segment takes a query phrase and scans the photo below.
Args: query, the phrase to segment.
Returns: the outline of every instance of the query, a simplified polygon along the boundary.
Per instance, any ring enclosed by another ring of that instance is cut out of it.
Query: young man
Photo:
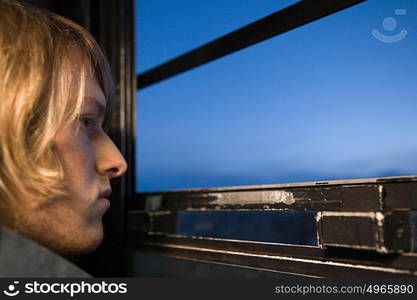
[[[33,246],[41,253],[47,253],[51,250],[60,255],[78,255],[90,252],[98,247],[103,237],[102,217],[111,204],[106,198],[111,194],[110,179],[121,176],[127,168],[126,162],[105,131],[110,122],[114,98],[114,88],[108,64],[97,44],[86,30],[67,19],[14,0],[0,0],[0,220],[0,224],[3,228],[0,234],[0,276],[43,276],[45,272],[39,264],[28,269],[28,262],[33,261],[34,257],[24,257]],[[47,272],[46,276],[74,276],[74,274],[62,272],[62,267],[56,262],[56,271]],[[10,263],[10,257],[14,257],[14,270],[8,270],[1,264]],[[15,245],[22,254],[14,253],[8,245]],[[26,269],[19,272],[19,264]]]

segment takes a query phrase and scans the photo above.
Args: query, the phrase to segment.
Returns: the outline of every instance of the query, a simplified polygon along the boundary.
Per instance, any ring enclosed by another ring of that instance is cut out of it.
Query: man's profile
[[[14,0],[0,0],[0,164],[0,223],[5,234],[0,235],[0,257],[10,257],[7,240],[23,236],[61,255],[79,255],[91,252],[98,247],[103,238],[102,216],[111,205],[107,199],[111,192],[110,180],[123,174],[127,167],[125,160],[106,133],[110,123],[115,97],[114,87],[108,63],[99,47],[90,34],[80,26],[62,17]],[[0,276],[7,276],[6,271],[0,267]]]

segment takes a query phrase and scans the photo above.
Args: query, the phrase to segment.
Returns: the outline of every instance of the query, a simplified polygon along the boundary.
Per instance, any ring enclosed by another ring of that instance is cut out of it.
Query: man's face
[[[24,234],[58,252],[65,254],[78,254],[87,253],[98,247],[103,237],[102,217],[109,207],[111,203],[106,199],[111,191],[110,179],[120,176],[126,171],[127,165],[122,155],[102,128],[102,124],[106,102],[104,94],[95,78],[89,78],[86,88],[85,103],[82,108],[78,134],[75,130],[77,124],[73,124],[58,133],[55,140],[55,147],[64,169],[64,183],[69,196],[53,199],[43,206],[33,210],[32,216],[28,220],[31,228],[26,228]]]
[[[74,245],[81,242],[78,247],[86,250],[95,248],[100,244],[103,235],[102,216],[110,206],[110,202],[106,199],[111,192],[110,179],[120,176],[126,171],[127,165],[122,155],[102,128],[106,103],[104,95],[95,78],[90,78],[87,83],[86,90],[86,98],[80,116],[81,128],[75,136],[74,128],[66,128],[56,136],[56,149],[62,162],[70,196],[67,198],[58,200],[62,205],[60,211],[62,219],[62,225],[73,231],[64,229],[65,234],[74,240]]]

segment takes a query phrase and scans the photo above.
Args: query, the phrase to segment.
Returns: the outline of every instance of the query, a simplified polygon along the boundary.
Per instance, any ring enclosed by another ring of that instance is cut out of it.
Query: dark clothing
[[[69,261],[48,249],[25,237],[11,230],[4,227],[0,227],[0,277],[73,277],[84,278],[91,277],[89,274],[79,268]]]

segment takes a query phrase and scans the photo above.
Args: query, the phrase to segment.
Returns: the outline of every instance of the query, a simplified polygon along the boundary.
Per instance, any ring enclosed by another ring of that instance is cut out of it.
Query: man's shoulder
[[[33,241],[5,227],[0,227],[0,277],[69,277],[84,278],[91,277],[90,275],[66,259]]]

